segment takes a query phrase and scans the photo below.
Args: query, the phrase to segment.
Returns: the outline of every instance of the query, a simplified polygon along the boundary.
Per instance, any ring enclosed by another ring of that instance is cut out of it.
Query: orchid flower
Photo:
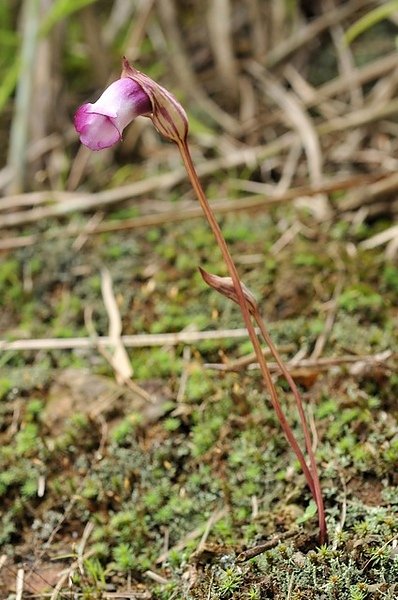
[[[240,280],[237,270],[219,226],[199,180],[190,152],[187,140],[188,128],[188,118],[183,108],[169,92],[146,75],[131,67],[128,61],[124,58],[121,78],[109,86],[95,104],[85,104],[78,109],[75,116],[75,126],[83,144],[94,150],[98,150],[111,146],[120,140],[124,129],[134,118],[140,115],[149,117],[160,134],[168,140],[177,144],[189,178],[207,220],[213,232],[229,273],[229,277],[221,277],[207,273],[201,268],[201,273],[206,283],[238,304],[257,358],[270,399],[289,444],[297,456],[318,509],[321,545],[328,539],[323,501],[311,437],[299,394],[294,382],[278,353],[265,327],[253,295]],[[280,405],[278,395],[251,318],[256,321],[264,338],[295,396],[305,439],[305,443],[310,462],[309,466]]]
[[[75,127],[80,136],[81,142],[92,150],[101,150],[109,147],[121,140],[123,131],[128,124],[138,116],[151,113],[152,109],[151,101],[140,85],[128,77],[123,77],[110,85],[95,103],[88,103],[81,106],[77,111],[74,118]]]
[[[87,103],[83,105],[76,111],[74,119],[75,129],[80,135],[81,142],[92,150],[99,150],[110,147],[122,139],[122,133],[126,126],[138,116],[146,116],[152,119],[153,123],[160,133],[169,140],[180,144],[185,142],[188,130],[188,119],[183,108],[169,92],[146,75],[131,67],[128,61],[124,58],[121,78],[111,84],[95,103]]]

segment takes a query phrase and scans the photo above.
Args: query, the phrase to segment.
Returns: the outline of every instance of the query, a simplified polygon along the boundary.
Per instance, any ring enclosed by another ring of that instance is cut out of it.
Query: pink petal
[[[109,117],[89,112],[91,105],[84,105],[78,109],[75,115],[75,127],[80,136],[81,142],[92,150],[100,150],[111,146],[118,142],[121,138],[121,134],[116,126]]]
[[[129,78],[125,77],[114,82],[107,88],[96,102],[85,104],[78,109],[75,115],[75,127],[80,136],[81,142],[93,150],[99,150],[111,146],[120,140],[124,128],[138,115],[150,113],[152,109],[151,101],[146,93],[138,83]]]

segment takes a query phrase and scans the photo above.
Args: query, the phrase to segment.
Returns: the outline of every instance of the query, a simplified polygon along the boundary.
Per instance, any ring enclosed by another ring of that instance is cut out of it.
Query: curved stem
[[[311,437],[303,406],[302,399],[294,380],[285,365],[269,334],[264,322],[258,310],[256,310],[253,315],[256,322],[260,329],[262,335],[282,373],[290,387],[296,402],[309,459],[314,485],[315,499],[318,509],[318,518],[320,530],[320,541],[322,545],[327,539],[327,532],[323,500],[318,473]]]
[[[213,232],[231,277],[237,296],[242,315],[260,367],[265,384],[269,392],[272,404],[287,439],[298,459],[313,497],[318,505],[316,492],[312,473],[309,469],[304,456],[282,410],[272,378],[261,349],[244,296],[236,267],[233,261],[224,238],[206,197],[196,172],[189,149],[186,141],[181,141],[178,145],[185,166],[192,185],[208,222]]]

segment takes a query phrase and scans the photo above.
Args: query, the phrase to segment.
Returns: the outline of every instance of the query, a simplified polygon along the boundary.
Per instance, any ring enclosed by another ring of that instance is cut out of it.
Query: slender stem
[[[327,532],[325,515],[322,495],[318,473],[314,452],[312,446],[312,441],[307,421],[303,407],[302,399],[294,380],[285,365],[269,334],[264,322],[258,310],[256,310],[253,315],[256,322],[260,329],[262,335],[282,373],[289,385],[295,399],[305,440],[307,451],[309,457],[314,486],[315,498],[318,509],[318,516],[320,531],[320,538],[321,544],[325,542],[327,538]]]
[[[213,232],[224,259],[233,283],[244,321],[246,327],[251,341],[263,376],[264,382],[269,392],[272,404],[288,441],[297,456],[311,492],[317,504],[317,497],[315,491],[313,476],[309,469],[303,454],[281,408],[275,387],[269,370],[262,352],[261,346],[257,337],[246,302],[236,267],[233,261],[224,238],[206,197],[196,172],[188,146],[185,141],[181,141],[178,145],[185,166],[193,188],[197,196],[206,218]]]

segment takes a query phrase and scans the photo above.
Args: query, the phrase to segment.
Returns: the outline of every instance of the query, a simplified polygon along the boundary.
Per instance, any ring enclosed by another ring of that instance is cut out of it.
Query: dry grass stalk
[[[58,216],[63,216],[76,211],[86,211],[114,204],[124,200],[150,193],[156,190],[163,190],[171,188],[183,181],[186,175],[184,169],[175,169],[175,171],[155,176],[121,187],[92,194],[77,193],[53,191],[45,193],[47,200],[58,200],[57,205],[40,207],[24,212],[13,213],[0,217],[0,228],[7,228]],[[198,167],[199,176],[208,176],[220,170],[228,169],[247,164],[254,165],[258,162],[276,154],[289,147],[293,139],[291,135],[286,135],[275,141],[263,146],[235,150],[226,156],[205,162]],[[7,201],[10,205],[15,200],[26,205],[30,194],[7,197]],[[36,199],[39,195],[34,192],[32,198]]]
[[[287,363],[287,368],[291,375],[302,373],[304,369],[309,369],[313,371],[326,371],[335,366],[354,364],[379,365],[377,364],[385,365],[387,360],[391,359],[394,360],[398,357],[390,351],[386,351],[381,353],[370,355],[345,355],[337,357],[304,358]],[[251,366],[258,369],[255,356],[252,354],[229,363],[207,363],[203,366],[209,369],[226,372],[237,372]],[[269,370],[276,373],[281,373],[281,369],[277,362],[268,362]]]
[[[310,42],[328,28],[346,19],[358,10],[374,3],[373,0],[352,0],[335,9],[335,10],[328,11],[312,21],[307,25],[301,27],[269,52],[264,62],[266,68],[273,68],[286,59],[295,52]]]
[[[110,346],[114,351],[113,353],[105,346],[98,342],[98,335],[96,331],[92,317],[92,308],[86,307],[84,314],[85,324],[90,336],[98,351],[112,368],[116,376],[117,381],[120,385],[124,385],[147,402],[153,401],[150,395],[142,388],[131,379],[132,369],[128,357],[118,333],[119,326],[117,312],[114,307],[114,300],[110,291],[105,289],[106,303],[112,314],[111,329],[113,329],[112,336],[110,336]],[[104,285],[109,286],[109,282]],[[104,287],[102,282],[102,288]]]
[[[15,600],[22,600],[23,595],[24,583],[24,570],[25,569],[21,568],[17,570],[16,581],[16,589]]]
[[[12,178],[9,190],[15,193],[23,190],[25,182],[26,150],[28,145],[33,90],[34,68],[36,56],[40,18],[40,4],[35,0],[25,0],[23,7],[21,29],[22,46],[21,55],[21,71],[18,83],[15,104],[15,111],[12,123],[8,156],[8,167]]]
[[[242,339],[248,334],[244,328],[230,329],[202,331],[189,331],[187,330],[175,333],[125,335],[121,336],[121,340],[124,346],[130,348],[136,348],[162,346],[173,346],[181,344],[195,344],[203,341],[229,339]],[[48,350],[79,349],[87,349],[99,347],[103,348],[112,346],[112,341],[111,337],[97,336],[93,333],[92,337],[24,339],[11,341],[0,340],[0,351],[25,351]]]
[[[5,198],[10,205],[15,200],[24,205],[28,203],[30,196],[38,205],[40,196],[52,201],[56,200],[58,204],[47,206],[40,206],[27,211],[20,211],[0,216],[0,228],[6,229],[49,218],[61,217],[76,211],[87,211],[111,205],[135,197],[147,194],[156,189],[165,189],[177,184],[182,178],[182,173],[178,169],[174,173],[162,175],[122,187],[93,194],[86,194],[67,192],[51,192],[43,196],[41,192]],[[232,153],[228,159],[217,159],[204,164],[202,168],[198,168],[198,174],[207,175],[217,171],[225,165],[227,169],[243,163],[251,157],[261,160],[283,149],[287,149],[296,138],[291,134],[286,134],[275,142],[260,148],[256,149],[254,153]],[[277,199],[269,199],[266,201],[286,201],[297,198],[299,194],[311,195],[350,187],[350,181],[369,183],[369,179],[380,179],[384,173],[378,173],[373,175],[362,175],[349,177],[343,180],[324,184],[317,186],[305,186],[291,189]],[[244,210],[244,201],[230,201],[230,206],[238,207],[241,202]],[[72,235],[78,235],[78,231],[74,229]],[[338,121],[337,126],[341,128],[342,122]],[[153,215],[155,220],[159,215]],[[251,208],[249,202],[246,207]],[[396,108],[398,113],[398,104]]]
[[[227,93],[233,100],[237,98],[238,90],[237,66],[233,48],[232,13],[230,0],[213,0],[208,7],[207,18],[210,42],[215,58],[216,69],[222,83],[225,88]]]
[[[113,353],[111,357],[112,361],[112,365],[116,374],[116,380],[120,385],[126,382],[133,376],[133,370],[129,359],[121,338],[122,330],[122,322],[119,309],[117,303],[113,290],[111,275],[108,269],[103,269],[101,273],[101,288],[103,300],[109,319],[109,336]]]
[[[368,205],[389,196],[391,196],[398,190],[398,173],[389,174],[379,181],[370,184],[362,189],[352,191],[342,202],[340,208],[343,211],[352,211]]]
[[[165,211],[160,214],[152,214],[124,220],[101,223],[93,229],[89,227],[69,227],[61,233],[50,231],[46,234],[6,238],[0,239],[0,250],[6,251],[15,248],[29,246],[42,241],[62,237],[73,237],[82,235],[87,236],[115,231],[129,230],[160,225],[172,222],[180,222],[201,217],[202,213],[199,207],[193,206],[182,209]],[[212,208],[215,214],[224,214],[241,211],[256,211],[267,210],[272,206],[283,203],[293,201],[303,196],[316,196],[320,193],[327,193],[366,185],[381,178],[382,174],[362,175],[350,177],[344,180],[327,182],[318,187],[306,186],[291,189],[283,194],[277,194],[274,198],[270,197],[265,199],[263,194],[259,195],[253,195],[237,200],[220,200],[212,202]],[[251,182],[242,182],[242,186],[246,188],[262,190],[265,184]],[[269,186],[265,191],[269,192]]]
[[[221,109],[216,103],[207,96],[198,82],[191,66],[191,62],[187,57],[181,33],[178,24],[177,13],[174,0],[159,0],[158,5],[159,15],[166,39],[167,39],[169,46],[168,54],[172,56],[172,68],[187,96],[193,99],[198,106],[225,130],[235,136],[240,128],[239,122],[226,112]]]
[[[317,338],[310,358],[313,360],[316,360],[320,358],[322,354],[329,336],[332,330],[334,322],[336,317],[338,306],[337,301],[340,295],[343,288],[343,279],[339,279],[337,283],[334,291],[332,300],[329,303],[327,314],[323,330]]]
[[[272,98],[281,108],[283,112],[285,120],[291,123],[293,127],[297,132],[307,157],[309,177],[311,184],[316,185],[321,185],[323,177],[322,173],[323,165],[322,150],[318,135],[311,119],[299,100],[293,93],[286,90],[269,72],[265,72],[259,65],[254,62],[247,67],[250,73],[256,77],[261,83],[264,93]],[[330,209],[326,196],[319,196],[316,202],[314,212],[321,221],[330,216]],[[310,205],[312,209],[314,205]]]
[[[364,249],[372,249],[377,247],[388,243],[395,240],[398,235],[398,224],[388,228],[382,232],[371,237],[361,243],[361,247]]]
[[[343,28],[339,22],[330,27],[331,36],[332,38],[338,59],[341,76],[347,80],[350,99],[351,108],[360,108],[363,104],[363,94],[358,79],[358,72],[356,68],[350,47],[345,41]],[[325,12],[332,10],[336,10],[336,0],[324,0],[323,4]]]

